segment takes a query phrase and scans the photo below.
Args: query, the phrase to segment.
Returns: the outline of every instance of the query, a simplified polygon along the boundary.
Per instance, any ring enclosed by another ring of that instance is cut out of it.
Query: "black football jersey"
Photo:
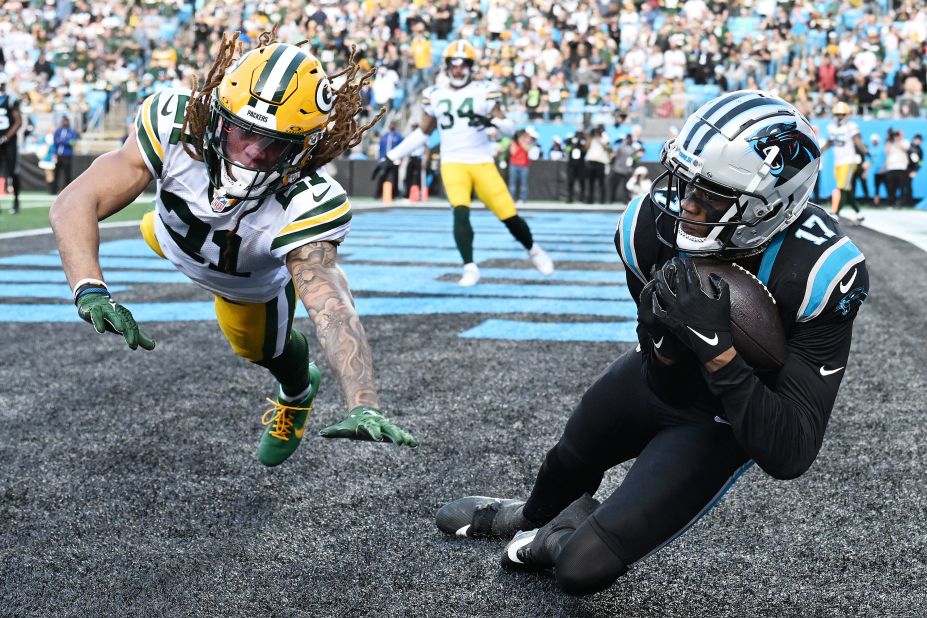
[[[5,133],[11,126],[13,122],[13,113],[19,107],[19,102],[14,96],[4,93],[0,95],[0,134]],[[11,139],[8,144],[15,146],[17,140]]]
[[[736,261],[756,276],[771,292],[786,331],[789,354],[786,363],[777,373],[757,374],[739,357],[713,374],[706,371],[693,358],[669,367],[655,361],[650,363],[651,382],[658,395],[672,405],[698,408],[716,414],[718,422],[728,422],[747,453],[765,470],[778,478],[792,478],[809,467],[821,446],[823,436],[849,356],[853,320],[869,292],[869,279],[864,256],[838,225],[822,208],[810,204],[790,226],[776,235],[761,254]],[[653,267],[659,267],[676,254],[656,237],[656,209],[647,195],[633,199],[619,221],[614,242],[626,269],[628,290],[637,301]],[[672,219],[662,216],[660,233],[665,238],[672,238]],[[641,341],[641,351],[646,355],[653,349],[651,341]]]

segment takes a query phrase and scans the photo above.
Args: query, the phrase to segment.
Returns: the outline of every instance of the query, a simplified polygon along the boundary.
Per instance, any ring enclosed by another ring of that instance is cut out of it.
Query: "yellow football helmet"
[[[477,53],[475,48],[467,41],[463,39],[457,39],[449,44],[442,54],[451,86],[458,88],[465,86],[470,81],[473,67],[477,60]]]
[[[334,103],[333,91],[320,62],[313,54],[295,45],[275,43],[246,52],[227,70],[220,84],[212,93],[208,122],[204,137],[204,156],[211,184],[217,195],[244,200],[266,197],[299,180],[311,161],[311,154],[324,135]]]
[[[832,115],[837,116],[845,116],[850,114],[850,108],[848,104],[844,102],[837,102],[832,109]]]

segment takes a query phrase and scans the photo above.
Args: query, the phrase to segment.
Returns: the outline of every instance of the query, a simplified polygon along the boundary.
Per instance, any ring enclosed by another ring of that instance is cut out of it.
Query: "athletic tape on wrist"
[[[111,296],[105,283],[101,281],[92,279],[82,279],[76,284],[74,292],[74,302],[77,303],[82,296],[91,293],[99,293]]]

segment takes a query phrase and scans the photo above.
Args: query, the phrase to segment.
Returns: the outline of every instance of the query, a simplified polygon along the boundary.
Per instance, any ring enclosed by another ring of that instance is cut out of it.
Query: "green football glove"
[[[101,334],[107,331],[122,335],[130,348],[134,350],[140,346],[147,351],[155,348],[155,342],[146,334],[139,327],[128,309],[112,300],[108,292],[102,291],[95,291],[80,294],[75,302],[80,317],[93,325],[97,332]]]
[[[413,436],[392,423],[375,408],[367,406],[358,406],[351,410],[346,419],[339,423],[324,428],[319,432],[322,437],[329,438],[344,438],[360,440],[370,440],[380,442],[385,439],[399,445],[405,445],[413,448],[417,446],[417,442]]]

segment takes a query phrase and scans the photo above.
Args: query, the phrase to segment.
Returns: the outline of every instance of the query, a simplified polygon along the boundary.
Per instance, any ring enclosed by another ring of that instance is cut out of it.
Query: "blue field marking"
[[[559,267],[552,277],[543,276],[532,267],[525,250],[490,212],[477,210],[471,214],[476,233],[475,254],[482,263],[494,259],[512,260],[513,267],[483,267],[480,285],[462,289],[456,282],[460,274],[460,257],[453,244],[450,214],[443,211],[402,211],[358,212],[353,219],[351,233],[339,249],[341,265],[348,278],[361,316],[390,316],[440,314],[518,315],[516,320],[490,318],[459,335],[468,338],[568,341],[633,342],[636,308],[628,292],[623,270],[588,270],[571,265],[580,262],[619,265],[612,239],[617,219],[616,213],[530,213],[526,217],[536,237]],[[126,303],[139,322],[215,320],[213,302],[134,302],[131,295],[145,286],[164,284],[193,284],[166,261],[156,256],[141,238],[101,243],[100,257],[106,280]],[[0,322],[73,322],[78,320],[57,251],[0,258]],[[534,322],[530,315],[560,318],[560,322]],[[20,303],[13,300],[31,298],[38,302]],[[306,317],[306,310],[299,305],[297,315]],[[604,322],[589,321],[597,317],[609,320]],[[41,302],[56,298],[55,304]]]
[[[637,314],[636,304],[631,301],[602,301],[588,300],[563,302],[559,300],[515,298],[424,297],[420,298],[386,297],[363,297],[355,299],[358,311],[362,315],[420,315],[424,314],[491,313],[514,313],[554,315],[572,315],[618,317],[629,318]]]
[[[167,261],[156,256],[151,258],[121,257],[103,257],[99,260],[104,271],[111,268],[170,270],[174,270],[172,265]],[[61,268],[60,258],[56,252],[51,254],[10,256],[5,258],[0,258],[0,266],[28,266]],[[101,247],[101,253],[105,248],[105,242]],[[136,241],[147,247],[142,240]],[[153,255],[150,250],[149,254]]]
[[[139,271],[111,270],[106,273],[107,284],[118,283],[190,283],[189,279],[177,270],[163,271]],[[19,270],[0,269],[0,282],[5,283],[66,283],[66,275],[60,268],[56,270],[35,269]]]
[[[59,299],[72,299],[72,293],[70,287],[66,284],[28,283],[18,283],[12,284],[0,283],[0,298],[36,298]],[[108,286],[111,292],[125,291],[128,288],[124,286]]]
[[[347,263],[343,265],[353,291],[463,296],[496,296],[530,298],[595,299],[630,300],[626,287],[622,285],[606,285],[580,285],[567,281],[560,283],[549,279],[538,284],[506,284],[494,283],[485,277],[478,286],[463,288],[456,283],[457,268],[402,267],[402,277],[396,277],[397,267],[377,265]],[[510,278],[520,278],[535,273],[541,276],[536,270],[518,272],[509,268]],[[454,281],[436,280],[442,276],[453,273]]]
[[[458,335],[464,338],[490,339],[531,340],[610,342],[632,342],[637,340],[636,331],[636,321],[610,322],[587,322],[553,323],[490,319]]]
[[[346,244],[339,248],[339,255],[358,261],[446,264],[460,264],[460,255],[454,247],[444,249],[431,247],[409,248],[382,246],[384,247],[370,247]],[[522,259],[529,265],[527,251],[513,242],[511,248],[494,248],[482,247],[478,241],[474,247],[474,257],[477,262],[493,259],[515,260]],[[614,262],[614,252],[573,252],[547,251],[556,264],[575,261],[598,262]]]

